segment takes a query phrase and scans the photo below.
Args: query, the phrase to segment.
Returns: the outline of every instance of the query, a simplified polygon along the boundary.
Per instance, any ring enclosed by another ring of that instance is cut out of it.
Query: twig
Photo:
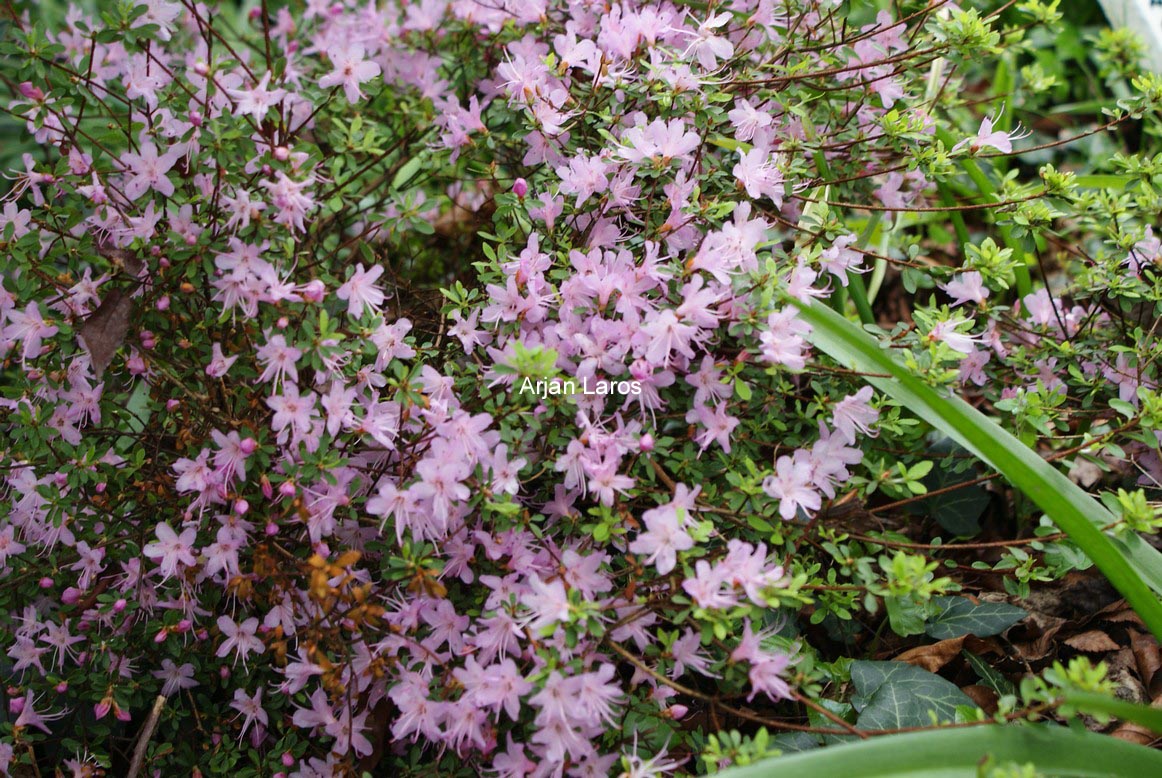
[[[142,728],[131,762],[127,778],[137,778],[143,766],[147,748],[158,723],[163,708],[166,702],[166,696],[158,695],[147,719]]]

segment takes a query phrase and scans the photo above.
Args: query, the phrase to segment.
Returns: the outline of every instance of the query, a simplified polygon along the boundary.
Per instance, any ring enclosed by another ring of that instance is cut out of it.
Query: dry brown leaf
[[[133,304],[130,298],[119,290],[113,289],[108,292],[101,304],[86,320],[79,329],[78,336],[89,355],[96,378],[100,380],[118,348],[128,333]]]
[[[1052,616],[1045,613],[1031,610],[1027,619],[1014,627],[1009,636],[1021,659],[1028,661],[1040,660],[1049,654],[1054,639],[1067,621],[1063,618]]]
[[[999,696],[993,689],[980,685],[971,685],[962,687],[962,691],[987,714],[991,715],[997,712],[998,706]]]
[[[1133,723],[1128,722],[1122,724],[1110,734],[1114,737],[1141,745],[1149,745],[1154,742],[1155,736],[1146,728]]]
[[[897,656],[896,660],[908,663],[931,672],[937,672],[960,653],[965,640],[964,636],[945,640],[933,644],[917,647],[904,652]]]
[[[1104,632],[1100,630],[1091,630],[1073,636],[1065,640],[1065,644],[1080,651],[1088,653],[1098,653],[1119,650],[1119,645]]]
[[[1127,629],[1127,633],[1130,639],[1131,646],[1136,662],[1139,675],[1144,685],[1152,691],[1156,681],[1162,682],[1158,672],[1162,665],[1162,652],[1156,639],[1151,635],[1145,635],[1131,629]]]

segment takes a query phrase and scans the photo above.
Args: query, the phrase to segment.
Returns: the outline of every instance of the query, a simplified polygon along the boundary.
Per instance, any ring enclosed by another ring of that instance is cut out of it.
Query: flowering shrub
[[[940,506],[916,501],[937,481],[960,484],[976,477],[897,404],[814,351],[795,302],[822,297],[892,343],[910,367],[993,408],[1000,421],[1090,483],[1136,464],[1146,484],[1162,481],[1154,310],[1162,252],[1149,224],[1161,211],[1162,157],[1111,155],[1101,171],[1125,188],[1084,187],[1046,142],[1039,170],[1007,161],[1029,134],[1013,122],[1014,104],[971,113],[958,92],[982,54],[1025,58],[1057,11],[1036,0],[1019,4],[1004,23],[969,7],[900,5],[900,14],[825,2],[727,4],[430,1],[266,3],[247,12],[191,2],[72,6],[61,23],[12,22],[3,46],[28,143],[0,212],[3,506],[0,520],[4,724],[0,772],[33,762],[66,764],[74,773],[639,775],[710,770],[766,752],[719,730],[852,725],[819,700],[851,680],[850,660],[820,647],[849,643],[884,617],[900,637],[922,633],[938,601],[964,584],[940,574],[940,554],[848,524],[850,507]],[[1086,564],[1058,535],[1008,577],[1014,592]],[[1140,122],[1155,129],[1162,83],[1143,76],[1133,94],[1124,96],[1109,126]],[[1109,497],[1128,531],[1154,531],[1154,517],[1133,485]],[[919,297],[910,315],[881,329],[871,304],[895,283]],[[1105,40],[1102,76],[1128,94],[1130,59]],[[1045,93],[1053,84],[1037,64],[1021,70],[1020,90]],[[1032,282],[1030,267],[1052,282],[1052,263],[1075,274],[1077,290]]]

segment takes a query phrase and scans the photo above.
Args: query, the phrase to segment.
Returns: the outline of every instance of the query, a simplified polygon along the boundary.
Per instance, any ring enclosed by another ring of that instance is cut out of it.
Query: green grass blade
[[[1162,708],[1136,703],[1097,693],[1077,691],[1068,691],[1064,696],[1067,704],[1086,713],[1106,714],[1122,721],[1132,722],[1147,728],[1156,733],[1162,733]]]
[[[965,447],[1004,476],[1058,525],[1089,557],[1132,606],[1155,636],[1162,639],[1162,605],[1155,593],[1162,593],[1162,556],[1135,534],[1113,539],[1100,529],[1116,521],[1106,508],[1016,438],[960,398],[936,391],[900,364],[871,337],[853,323],[820,304],[795,301],[803,319],[813,327],[811,339],[815,346],[846,366],[860,372],[892,377],[866,376],[868,382]]]
[[[990,757],[997,766],[1010,762],[1035,764],[1038,774],[1058,778],[1139,778],[1162,775],[1162,752],[1103,735],[1051,725],[1019,726],[982,725],[974,727],[938,730],[881,737],[769,759],[750,766],[732,768],[718,774],[726,778],[978,778],[980,764]]]

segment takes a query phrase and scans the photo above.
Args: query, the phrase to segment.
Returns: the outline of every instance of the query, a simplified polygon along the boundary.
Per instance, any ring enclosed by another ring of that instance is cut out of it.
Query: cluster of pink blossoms
[[[160,693],[176,718],[196,699],[218,707],[217,739],[244,741],[262,763],[296,776],[329,776],[369,758],[456,759],[465,769],[509,776],[608,775],[624,762],[676,770],[683,757],[643,759],[625,744],[687,715],[683,684],[714,683],[773,705],[792,698],[796,647],[762,618],[779,607],[795,561],[769,537],[718,520],[735,509],[802,523],[851,482],[879,416],[870,388],[847,387],[794,424],[791,394],[808,391],[809,330],[790,301],[821,297],[865,269],[853,233],[818,238],[811,251],[787,241],[803,209],[805,142],[823,133],[770,89],[715,91],[735,75],[744,82],[793,29],[850,57],[840,83],[864,100],[842,107],[857,132],[871,134],[908,87],[886,60],[908,47],[904,24],[882,14],[853,47],[834,41],[826,9],[807,2],[794,18],[768,0],[740,0],[703,14],[673,3],[434,0],[417,3],[312,2],[252,20],[261,46],[234,51],[215,42],[211,7],[152,0],[130,30],[151,24],[152,45],[92,38],[98,23],[74,8],[55,40],[59,67],[84,71],[87,94],[129,128],[118,149],[87,143],[76,104],[29,82],[14,105],[50,161],[28,158],[0,212],[0,235],[30,257],[70,264],[68,278],[45,284],[29,263],[0,277],[0,353],[28,382],[0,408],[35,421],[42,457],[20,456],[5,473],[0,565],[11,574],[50,554],[58,571],[35,601],[7,618],[14,627],[2,643],[17,735],[67,716],[134,718]],[[412,316],[402,260],[453,213],[480,217],[499,201],[511,229],[480,258],[475,296],[452,296],[434,323]],[[518,390],[529,353],[549,355],[554,380],[636,382],[638,393],[529,398]],[[866,194],[885,208],[904,207],[928,189],[923,173],[879,172]],[[1031,325],[1052,328],[1086,315],[1035,295],[1022,302]],[[976,381],[988,353],[952,330],[936,333],[964,354],[965,380]],[[745,471],[755,469],[747,499],[724,509],[725,474]],[[982,303],[989,291],[968,272],[946,285],[957,301]],[[476,56],[467,66],[429,44],[458,36]],[[96,672],[109,682],[71,697],[66,679]],[[1134,390],[1127,363],[1093,368]],[[60,222],[45,205],[65,199],[78,217]],[[446,170],[494,176],[447,186]],[[401,148],[441,173],[411,172]],[[989,125],[974,145],[1004,146]],[[71,337],[94,321],[95,340]],[[0,744],[0,772],[15,757]],[[1148,238],[1135,253],[1158,253]]]

